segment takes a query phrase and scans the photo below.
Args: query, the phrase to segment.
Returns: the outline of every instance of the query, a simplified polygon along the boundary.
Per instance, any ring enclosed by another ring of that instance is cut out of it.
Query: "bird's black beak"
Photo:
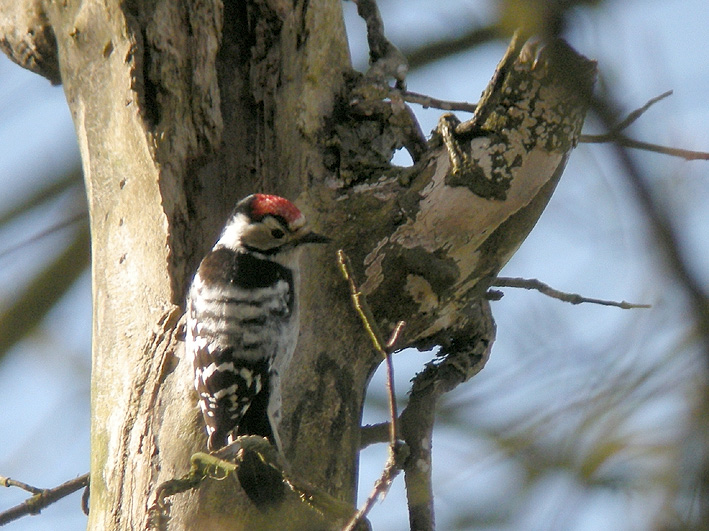
[[[301,237],[298,241],[299,244],[312,243],[328,243],[332,241],[329,237],[313,232],[309,232]]]

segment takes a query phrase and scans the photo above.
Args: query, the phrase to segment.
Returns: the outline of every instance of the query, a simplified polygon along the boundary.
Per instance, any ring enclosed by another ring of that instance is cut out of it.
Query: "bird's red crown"
[[[263,194],[254,194],[250,206],[252,219],[259,220],[268,215],[277,216],[283,218],[288,225],[293,225],[303,216],[299,209],[290,201],[280,196]]]

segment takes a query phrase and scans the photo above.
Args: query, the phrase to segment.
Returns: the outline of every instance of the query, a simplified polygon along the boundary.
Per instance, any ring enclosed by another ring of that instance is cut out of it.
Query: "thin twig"
[[[576,305],[583,303],[589,303],[607,306],[617,307],[623,309],[650,308],[652,305],[630,303],[623,301],[619,302],[585,297],[578,294],[559,291],[542,282],[537,279],[533,279],[502,277],[497,277],[491,284],[491,286],[521,288],[529,290],[536,290],[543,294],[556,299]]]
[[[394,372],[392,358],[392,354],[399,339],[405,325],[405,321],[400,321],[396,326],[389,340],[386,344],[385,356],[385,360],[387,371],[387,387],[389,402],[390,424],[390,447],[395,451],[397,442],[397,423],[398,415],[394,385]]]
[[[624,147],[659,153],[689,160],[709,160],[709,152],[690,150],[670,147],[632,139],[620,133],[642,116],[651,106],[673,94],[671,90],[647,101],[642,107],[631,112],[612,129],[607,133],[597,135],[583,134],[579,136],[579,142],[592,144],[599,143],[615,143]],[[460,111],[474,113],[478,104],[464,102],[443,100],[410,91],[401,91],[394,88],[389,88],[390,97],[400,97],[406,102],[420,105],[424,108],[435,108],[448,111]]]
[[[688,160],[709,160],[709,152],[690,150],[670,147],[633,139],[620,133],[641,117],[651,106],[673,94],[673,91],[668,91],[651,99],[641,107],[631,112],[612,129],[607,133],[597,135],[583,134],[579,136],[579,142],[592,144],[599,143],[615,143],[624,147],[659,153]],[[425,108],[435,108],[450,111],[460,111],[474,113],[478,104],[473,103],[443,100],[410,91],[401,91],[394,88],[389,88],[390,97],[399,97],[409,103],[418,104]]]
[[[42,493],[43,489],[32,486],[28,484],[8,477],[0,476],[0,485],[7,487],[16,487],[26,491],[32,494],[37,494]]]
[[[400,320],[386,346],[385,359],[387,367],[387,389],[389,397],[390,419],[388,423],[389,431],[389,453],[387,461],[380,477],[376,482],[372,491],[364,504],[344,529],[348,531],[352,531],[368,514],[378,499],[384,499],[389,490],[392,483],[401,470],[398,440],[397,435],[398,430],[397,426],[398,418],[394,387],[393,366],[391,356],[405,323]]]
[[[365,22],[367,29],[367,37],[370,54],[370,62],[374,63],[384,57],[385,57],[388,51],[389,42],[384,33],[384,27],[380,12],[376,3],[374,0],[353,0],[357,7],[358,14]]]
[[[627,137],[619,133],[611,132],[600,135],[580,135],[579,142],[588,143],[614,143],[620,146],[647,151],[659,153],[671,156],[682,158],[686,160],[709,160],[709,152],[696,151],[669,147],[636,140]]]
[[[624,169],[629,182],[632,186],[639,204],[647,217],[657,240],[660,245],[669,268],[689,296],[689,303],[693,306],[694,316],[698,330],[703,332],[703,337],[705,352],[709,360],[709,296],[709,295],[689,266],[684,252],[680,243],[681,239],[665,209],[661,208],[637,165],[625,150],[618,145],[613,147],[615,154]],[[607,128],[612,121],[615,114],[613,101],[608,100],[594,100],[593,109]]]
[[[348,283],[351,299],[356,311],[360,318],[364,326],[366,331],[376,350],[384,355],[385,342],[383,341],[381,333],[364,296],[359,290],[352,274],[351,262],[343,250],[338,250],[337,255],[337,261],[344,278]]]
[[[477,105],[469,102],[451,101],[434,98],[426,95],[406,90],[407,91],[400,91],[396,89],[391,89],[392,93],[397,93],[404,101],[421,105],[424,108],[435,108],[448,111],[461,111],[474,113]]]
[[[614,132],[619,132],[627,128],[639,118],[652,106],[662,100],[672,95],[674,91],[669,90],[649,100],[641,107],[629,113],[627,117],[619,122],[613,129]]]
[[[401,468],[400,460],[395,452],[390,449],[389,456],[380,477],[376,482],[372,491],[363,505],[343,528],[343,531],[355,531],[371,510],[378,499],[382,499],[386,496],[393,481],[399,473]]]
[[[24,502],[1,513],[0,514],[0,526],[8,523],[27,515],[34,515],[55,502],[75,492],[88,485],[89,477],[88,473],[66,482],[56,487],[48,489],[39,489],[18,481],[2,477],[0,483],[6,487],[15,486],[34,494]]]
[[[677,157],[687,160],[709,160],[709,153],[707,152],[689,150],[669,147],[647,142],[632,139],[622,134],[622,132],[642,116],[650,107],[673,94],[672,89],[662,94],[651,99],[641,107],[631,112],[622,120],[610,129],[607,133],[596,135],[580,135],[579,142],[586,143],[614,143],[621,146],[645,151],[654,152]]]
[[[387,370],[387,387],[390,418],[389,423],[389,456],[380,477],[375,483],[373,490],[363,505],[349,521],[343,529],[347,531],[352,531],[364,520],[378,499],[384,499],[393,481],[400,471],[399,460],[399,448],[397,434],[397,424],[398,414],[395,394],[393,365],[391,357],[405,325],[404,321],[398,322],[388,341],[384,342],[369,308],[364,295],[360,292],[352,272],[351,264],[344,251],[338,250],[337,255],[338,264],[345,279],[348,283],[353,304],[376,350],[383,356]]]

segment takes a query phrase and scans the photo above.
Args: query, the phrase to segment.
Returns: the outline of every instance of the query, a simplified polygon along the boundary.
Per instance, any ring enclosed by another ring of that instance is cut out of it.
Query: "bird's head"
[[[241,200],[236,206],[216,245],[236,250],[245,250],[263,255],[268,258],[274,259],[283,254],[293,255],[295,250],[305,243],[327,243],[331,239],[311,231],[304,216],[292,202],[279,196],[262,194],[253,194]]]

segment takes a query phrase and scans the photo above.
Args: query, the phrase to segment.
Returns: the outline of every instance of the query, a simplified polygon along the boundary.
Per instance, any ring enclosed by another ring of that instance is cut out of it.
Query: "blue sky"
[[[562,289],[594,297],[652,303],[653,309],[629,312],[610,308],[565,305],[533,293],[506,290],[504,299],[492,305],[499,332],[490,362],[480,375],[447,398],[442,412],[460,423],[437,428],[434,441],[434,475],[439,529],[467,528],[453,520],[463,507],[482,514],[506,502],[512,526],[487,528],[523,530],[554,529],[586,531],[649,529],[664,498],[652,479],[679,467],[680,455],[659,451],[650,456],[642,447],[678,448],[690,422],[692,378],[697,368],[683,297],[666,271],[624,177],[603,146],[581,145],[574,153],[559,188],[535,230],[501,274],[536,278]],[[607,85],[628,112],[670,88],[675,94],[649,111],[630,131],[639,139],[690,149],[709,150],[709,57],[707,53],[709,5],[705,0],[632,0],[605,3],[602,8],[578,11],[566,37],[576,49],[599,62],[601,86]],[[0,367],[0,474],[41,486],[53,486],[89,470],[90,282],[85,275],[34,337],[13,350]],[[32,191],[45,178],[77,163],[78,155],[71,119],[61,89],[0,57],[0,211]],[[626,476],[645,485],[645,489],[608,489],[601,480],[593,490],[564,470],[548,475],[532,493],[522,493],[523,466],[500,451],[499,442],[489,436],[503,427],[526,427],[537,414],[554,411],[562,421],[545,423],[541,448],[550,448],[582,463],[602,437],[626,441],[629,450],[607,461],[592,479]],[[685,253],[704,282],[709,285],[709,164],[647,154],[636,154],[647,177],[682,232]],[[380,3],[389,38],[404,48],[487,20],[495,14],[495,2],[453,0],[438,2],[388,0]],[[476,101],[504,50],[504,43],[493,43],[412,72],[408,80],[409,89],[444,99]],[[12,298],[42,262],[58,251],[67,235],[60,232],[0,258],[0,307]],[[86,526],[76,494],[36,516],[9,525],[8,530],[74,530]],[[0,234],[0,252],[58,222],[66,205],[60,202],[41,212],[33,213]],[[375,529],[408,529],[401,477],[388,498],[374,508],[371,519]],[[430,356],[408,351],[395,356],[398,389],[404,402],[408,381]],[[353,60],[362,69],[366,63],[365,32],[350,3],[345,3]],[[366,497],[387,456],[381,446],[363,453],[360,498]],[[641,373],[647,376],[629,395],[608,406],[617,416],[594,411],[604,405],[601,390],[635,379]],[[440,111],[414,108],[426,133],[436,125]],[[25,493],[6,488],[0,491],[0,510],[22,501]],[[365,410],[365,422],[384,421],[383,411],[373,405]],[[377,373],[372,383],[372,393],[381,394],[384,379]],[[592,429],[580,430],[578,419],[592,413]]]

